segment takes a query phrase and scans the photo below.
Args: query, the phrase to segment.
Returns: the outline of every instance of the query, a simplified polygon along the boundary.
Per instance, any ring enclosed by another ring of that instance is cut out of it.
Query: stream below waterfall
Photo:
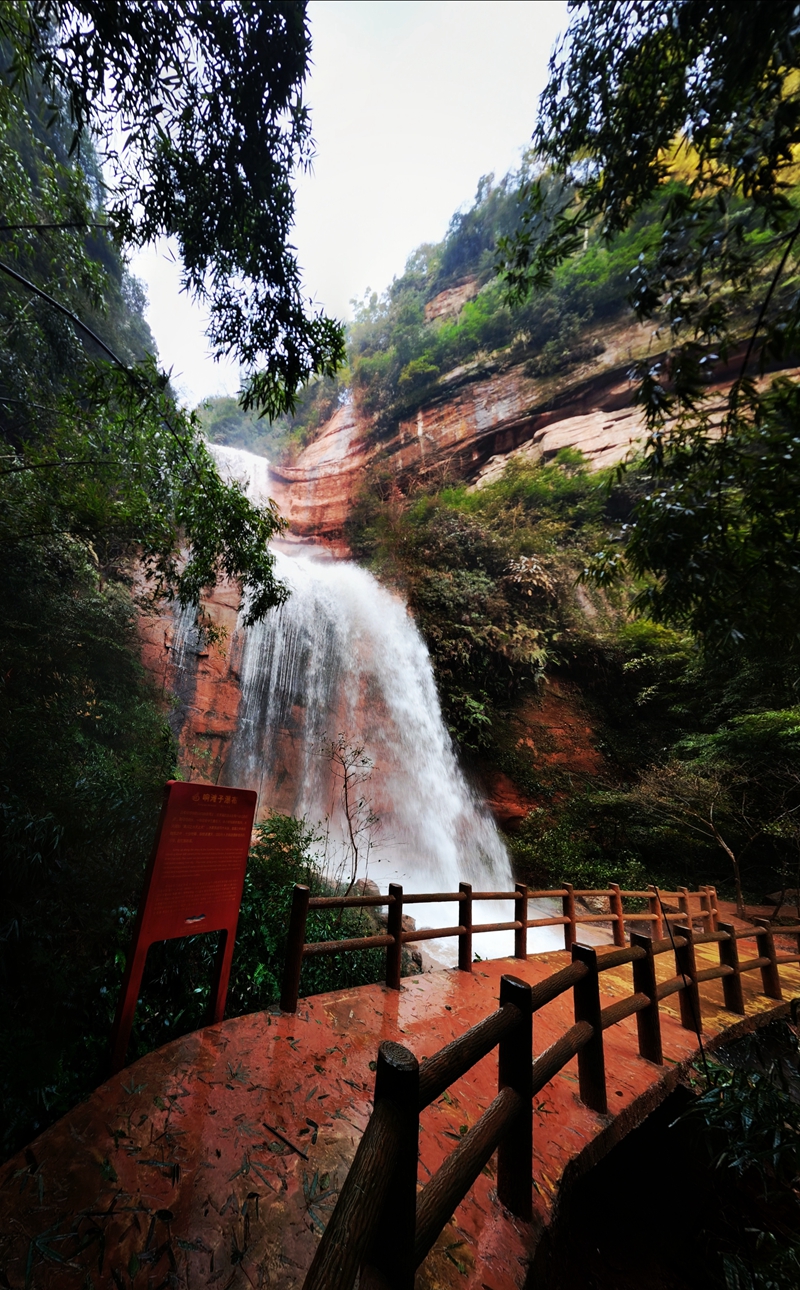
[[[249,629],[238,623],[230,649],[236,652],[241,697],[236,724],[218,781],[258,790],[260,818],[273,808],[307,819],[324,837],[323,863],[331,877],[350,881],[356,841],[359,879],[370,878],[385,892],[389,882],[401,882],[407,892],[457,891],[459,881],[470,881],[476,890],[513,890],[513,877],[507,851],[487,807],[465,778],[443,719],[428,650],[401,597],[380,584],[372,574],[351,562],[333,560],[323,548],[275,546],[276,575],[291,588],[287,602]],[[209,445],[224,477],[241,482],[254,502],[268,497],[268,462],[242,449]],[[457,907],[449,902],[408,909],[420,927],[446,927],[458,922]],[[513,932],[475,934],[474,949],[483,958],[513,953]],[[514,917],[510,901],[475,905],[474,922],[508,921]],[[457,960],[456,938],[429,942],[435,959],[449,965]],[[536,950],[563,946],[560,927],[535,930]],[[183,615],[176,624],[176,659],[192,626],[192,615]],[[530,916],[548,915],[554,902],[536,902]],[[344,799],[344,775],[348,762],[348,804]]]

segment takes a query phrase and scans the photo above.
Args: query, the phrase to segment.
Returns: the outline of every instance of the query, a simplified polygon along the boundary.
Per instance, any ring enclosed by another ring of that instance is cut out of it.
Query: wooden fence
[[[527,929],[563,926],[566,950],[578,941],[578,926],[600,922],[611,926],[615,946],[625,946],[626,925],[649,923],[655,940],[661,939],[668,924],[699,919],[709,933],[717,928],[717,898],[715,888],[706,886],[693,893],[684,887],[673,893],[662,893],[651,887],[644,891],[622,890],[617,883],[600,890],[575,889],[569,884],[551,890],[532,890],[518,882],[512,892],[475,892],[469,883],[460,883],[458,893],[405,893],[401,884],[390,884],[388,894],[312,897],[307,886],[297,884],[294,890],[280,1004],[283,1011],[296,1012],[302,964],[304,957],[371,948],[386,948],[385,983],[391,988],[400,990],[403,946],[425,940],[458,937],[458,967],[465,971],[472,971],[472,936],[477,933],[514,930],[514,958],[527,958]],[[388,907],[387,933],[335,941],[305,942],[308,913],[314,910],[366,909]],[[454,902],[458,904],[458,923],[453,927],[403,931],[404,911],[410,906]],[[473,906],[476,901],[514,901],[514,920],[473,925]],[[563,914],[528,919],[528,901],[540,898],[561,898]],[[606,913],[580,909],[577,902],[588,898],[607,902]],[[624,909],[633,902],[639,907],[646,902],[648,911]],[[665,909],[665,904],[677,907],[672,913]]]
[[[579,1097],[600,1115],[608,1112],[603,1034],[611,1026],[635,1014],[640,1056],[663,1065],[659,1002],[679,991],[681,1025],[700,1034],[702,1027],[699,984],[716,978],[722,981],[726,1009],[743,1015],[742,973],[760,970],[764,995],[781,999],[780,963],[800,962],[800,926],[780,929],[797,937],[798,953],[777,953],[767,920],[745,930],[722,924],[696,932],[690,919],[669,927],[667,937],[656,938],[633,931],[628,946],[604,949],[571,944],[572,962],[533,987],[513,976],[502,976],[498,1010],[420,1065],[412,1053],[393,1041],[379,1045],[373,1110],[347,1178],[304,1283],[304,1290],[351,1290],[360,1271],[360,1290],[413,1290],[414,1275],[459,1203],[464,1199],[494,1151],[498,1151],[497,1190],[499,1199],[519,1218],[530,1219],[533,1146],[532,1098],[576,1055],[578,1061]],[[497,1097],[426,1185],[417,1193],[418,1142],[421,1112],[495,1047],[499,1047]],[[534,1060],[533,1016],[540,1008],[572,989],[575,1024]],[[599,977],[603,971],[626,964],[632,965],[633,993],[601,1008]],[[695,945],[717,942],[720,964],[697,970]],[[674,953],[675,975],[659,983],[655,960],[666,953]],[[757,955],[742,961],[737,953],[740,941],[755,940]],[[718,921],[713,902],[700,917],[709,924]]]

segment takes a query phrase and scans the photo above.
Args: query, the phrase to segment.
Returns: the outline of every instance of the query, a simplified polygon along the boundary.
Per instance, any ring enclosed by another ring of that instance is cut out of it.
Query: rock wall
[[[620,325],[604,335],[604,353],[576,365],[570,372],[542,378],[531,374],[529,361],[515,360],[514,353],[479,359],[444,374],[410,417],[398,421],[388,434],[378,435],[374,420],[364,415],[355,400],[339,408],[318,437],[290,464],[271,464],[271,493],[289,524],[290,540],[325,542],[336,554],[347,555],[344,524],[369,467],[378,460],[402,481],[410,477],[490,479],[500,473],[509,454],[522,450],[536,457],[550,458],[564,446],[580,447],[594,469],[615,463],[635,447],[643,435],[640,413],[631,406],[630,364],[653,348],[650,330]]]
[[[238,588],[221,582],[203,602],[204,615],[215,627],[223,629],[226,637],[217,645],[200,644],[189,625],[194,619],[194,613],[182,614],[178,606],[170,606],[157,615],[142,616],[139,626],[143,664],[164,696],[169,696],[168,719],[178,740],[180,772],[187,779],[214,783],[218,781],[237,722],[241,698],[239,670],[243,636],[236,632],[239,603]]]
[[[603,352],[565,372],[542,377],[531,374],[529,359],[516,361],[513,351],[476,360],[442,375],[409,418],[399,420],[389,432],[379,432],[373,419],[362,413],[356,400],[338,409],[319,435],[290,465],[270,464],[271,493],[289,524],[289,540],[324,542],[336,556],[348,556],[344,525],[369,468],[379,461],[402,482],[416,477],[438,482],[465,478],[478,488],[501,476],[508,458],[551,459],[565,446],[581,450],[593,471],[613,465],[635,452],[645,435],[642,412],[632,402],[631,367],[636,360],[659,358],[658,339],[650,328],[620,324],[602,333]],[[727,367],[719,370],[712,388],[718,395],[711,417],[723,415],[724,399],[742,356],[733,354]],[[798,369],[786,373],[797,378]]]

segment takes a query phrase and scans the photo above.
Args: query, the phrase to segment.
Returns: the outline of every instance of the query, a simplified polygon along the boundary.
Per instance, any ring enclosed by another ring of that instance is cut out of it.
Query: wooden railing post
[[[663,1064],[663,1058],[658,1004],[657,981],[652,937],[634,931],[631,935],[631,946],[645,949],[645,957],[634,960],[632,965],[634,992],[646,995],[650,1001],[649,1006],[636,1013],[640,1056],[658,1065]]]
[[[307,885],[295,884],[292,900],[281,994],[280,1007],[284,1012],[294,1013],[297,1007],[308,911],[310,896],[310,889]]]
[[[409,1211],[415,1212],[418,1133],[419,1069],[415,1056],[399,1045],[386,1040],[379,1048],[374,1108],[304,1281],[302,1290],[352,1290],[361,1266],[384,1253],[398,1254],[393,1259],[394,1276],[386,1278],[380,1265],[373,1281],[388,1281],[392,1290],[413,1290],[413,1267],[409,1278],[408,1265],[413,1261],[414,1225],[409,1223]],[[399,1244],[383,1242],[382,1250],[376,1237],[388,1220]],[[411,1193],[410,1202],[403,1192],[403,1187]],[[362,1276],[362,1285],[371,1278]],[[413,1174],[409,1162],[413,1155]]]
[[[626,943],[622,900],[619,883],[610,883],[611,895],[609,899],[610,911],[612,918],[613,937],[615,946],[624,947]]]
[[[464,894],[464,898],[458,903],[458,924],[465,929],[458,937],[458,966],[461,971],[472,972],[472,884],[461,882],[459,886],[459,892]]]
[[[663,940],[664,932],[661,903],[658,893],[655,887],[651,884],[648,890],[652,893],[648,897],[648,903],[652,924],[652,936],[654,940]]]
[[[576,939],[575,897],[573,885],[565,882],[563,886],[566,894],[562,898],[563,916],[569,920],[564,924],[564,933],[565,949],[570,950]]]
[[[722,977],[722,983],[725,1008],[740,1015],[745,1015],[745,1009],[739,963],[738,946],[735,929],[733,925],[721,922],[717,930],[728,934],[729,939],[719,941],[719,952],[720,964],[728,966],[732,969],[731,973]]]
[[[530,1219],[532,1214],[532,1106],[533,1093],[532,1072],[532,990],[529,984],[513,976],[505,975],[501,978],[500,1005],[514,1004],[522,1015],[519,1025],[499,1042],[499,1093],[508,1086],[522,1098],[522,1109],[511,1130],[501,1141],[498,1150],[497,1194],[501,1202],[519,1218]]]
[[[690,907],[690,901],[688,889],[684,886],[678,888],[677,895],[679,912],[684,915],[687,924],[691,927],[693,923]]]
[[[521,927],[516,928],[514,940],[515,947],[514,954],[517,959],[527,960],[527,934],[528,902],[527,885],[518,881],[515,885],[516,895],[514,905],[514,917],[516,922],[521,923]]]
[[[586,965],[588,972],[573,988],[575,1022],[586,1021],[593,1027],[593,1036],[580,1051],[578,1055],[579,1087],[581,1100],[592,1109],[601,1114],[607,1114],[607,1101],[601,1011],[599,993],[599,977],[596,950],[576,943],[572,945],[573,962],[577,961]]]
[[[768,997],[778,1000],[782,999],[782,991],[777,961],[773,934],[767,919],[763,918],[755,918],[754,922],[757,928],[756,937],[758,955],[769,960],[767,964],[761,967],[763,993]]]
[[[676,972],[684,978],[685,986],[679,993],[681,1023],[684,1028],[700,1033],[702,1029],[699,988],[696,977],[696,962],[692,927],[688,922],[686,926],[673,924],[673,934],[675,938],[682,938],[685,943],[681,946],[675,945]]]
[[[388,893],[391,899],[387,913],[387,933],[393,937],[393,942],[386,948],[386,984],[390,989],[401,990],[402,954],[403,888],[400,884],[390,883]]]
[[[401,1121],[401,1146],[376,1231],[365,1258],[365,1263],[377,1269],[391,1290],[413,1290],[416,1270],[414,1256],[417,1192],[419,1120],[419,1065],[414,1055],[401,1045],[391,1041],[383,1041],[379,1048],[375,1084],[375,1105],[385,1099],[392,1103]]]
[[[718,900],[716,886],[709,886],[708,890],[710,894],[711,904],[711,930],[715,931],[719,930],[718,908]]]
[[[703,885],[699,890],[701,913],[704,932],[710,932],[714,930],[713,925],[712,905],[709,886]]]

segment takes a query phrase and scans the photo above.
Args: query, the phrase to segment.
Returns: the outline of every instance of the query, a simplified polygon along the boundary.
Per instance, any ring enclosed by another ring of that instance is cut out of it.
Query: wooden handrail
[[[313,942],[303,945],[303,957],[332,954],[345,951],[373,948],[385,948],[394,943],[394,938],[388,934],[375,935],[328,942]]]
[[[539,1010],[543,1006],[571,988],[586,975],[588,970],[584,964],[574,961],[572,964],[556,972],[532,988],[533,1006],[534,1012]]]
[[[611,968],[631,963],[645,956],[645,950],[640,947],[631,947],[602,953],[598,958],[598,970],[602,972]]]
[[[727,1008],[744,1013],[740,978],[745,971],[760,970],[765,994],[780,988],[771,929],[762,925],[750,932],[764,953],[739,963],[736,931],[727,923],[696,933],[688,921],[671,937],[654,939],[633,931],[630,945],[598,953],[597,948],[572,944],[573,962],[532,987],[512,976],[502,977],[499,1009],[416,1067],[414,1056],[396,1044],[381,1044],[376,1074],[375,1107],[303,1290],[351,1290],[360,1266],[365,1270],[365,1282],[395,1290],[413,1290],[414,1272],[494,1151],[498,1151],[498,1196],[517,1216],[527,1217],[531,1214],[532,1099],[576,1056],[581,1101],[600,1114],[607,1114],[603,1031],[635,1015],[641,1057],[662,1064],[659,1001],[678,992],[683,1026],[700,1030],[699,984],[720,978]],[[416,1157],[419,1114],[498,1045],[499,1094],[417,1196]],[[533,1061],[531,1023],[536,1011],[571,989],[576,1023]],[[628,964],[633,970],[633,993],[601,1008],[598,984],[603,971]],[[717,943],[720,965],[697,970],[695,944]],[[654,966],[657,956],[673,950],[676,976],[658,984]],[[715,903],[710,903],[706,922],[712,917]],[[800,954],[784,956],[795,962]]]
[[[721,966],[733,966],[733,973],[719,973],[726,978],[740,971],[760,969],[768,997],[779,997],[778,964],[800,960],[800,926],[780,930],[798,937],[798,954],[789,956],[775,950],[772,928],[765,922],[753,928],[737,929],[718,923],[716,889],[706,886],[693,893],[682,887],[676,892],[626,890],[615,884],[598,890],[576,889],[566,882],[561,888],[533,890],[518,882],[514,891],[474,892],[469,883],[461,883],[458,892],[430,893],[404,893],[402,885],[391,883],[387,895],[311,896],[308,888],[298,884],[294,890],[280,1004],[283,1011],[296,1012],[303,958],[371,948],[386,949],[386,984],[400,990],[403,946],[434,939],[458,938],[458,965],[462,971],[472,971],[474,934],[498,931],[514,931],[514,957],[527,958],[527,929],[563,926],[565,949],[578,942],[580,925],[599,923],[610,925],[618,952],[630,956],[631,950],[625,947],[625,929],[648,923],[653,933],[652,950],[654,954],[680,950],[691,955],[681,935],[672,930],[686,925],[691,929],[693,944],[719,942]],[[308,913],[315,910],[365,909],[387,907],[387,933],[326,942],[306,942],[305,935]],[[456,902],[459,922],[445,928],[403,930],[403,911],[407,905],[438,904]],[[489,923],[473,923],[474,901],[513,901],[515,918]],[[731,940],[752,938],[759,940],[759,955],[737,970],[729,952],[722,947]],[[561,898],[562,913],[528,919],[528,901],[543,898]],[[608,912],[580,910],[575,902],[589,896],[608,900]],[[623,900],[648,900],[648,911],[625,911]],[[634,959],[613,957],[613,953],[600,959],[600,971]],[[729,987],[725,1001],[735,1002],[736,986]],[[679,910],[663,908],[664,899],[678,903]],[[696,920],[702,920],[703,931],[692,927]],[[691,913],[691,899],[696,899],[698,909]],[[687,1018],[689,1003],[683,1005]],[[664,937],[665,926],[672,934]]]
[[[588,1022],[576,1022],[564,1035],[540,1055],[533,1064],[532,1072],[533,1078],[533,1096],[542,1090],[559,1072],[593,1037],[593,1029]]]
[[[437,1098],[457,1079],[465,1074],[500,1042],[501,1038],[517,1025],[520,1019],[520,1012],[513,1004],[508,1003],[447,1045],[432,1057],[423,1062],[420,1071],[420,1110],[424,1109]]]
[[[463,1199],[503,1138],[519,1117],[523,1109],[523,1099],[512,1089],[508,1087],[501,1091],[474,1127],[470,1130],[422,1191],[417,1206],[417,1228],[415,1238],[414,1255],[417,1266],[424,1260],[444,1226],[457,1206]]]
[[[309,910],[324,909],[353,909],[385,906],[394,904],[394,896],[388,895],[322,896],[310,897],[308,906]]]

